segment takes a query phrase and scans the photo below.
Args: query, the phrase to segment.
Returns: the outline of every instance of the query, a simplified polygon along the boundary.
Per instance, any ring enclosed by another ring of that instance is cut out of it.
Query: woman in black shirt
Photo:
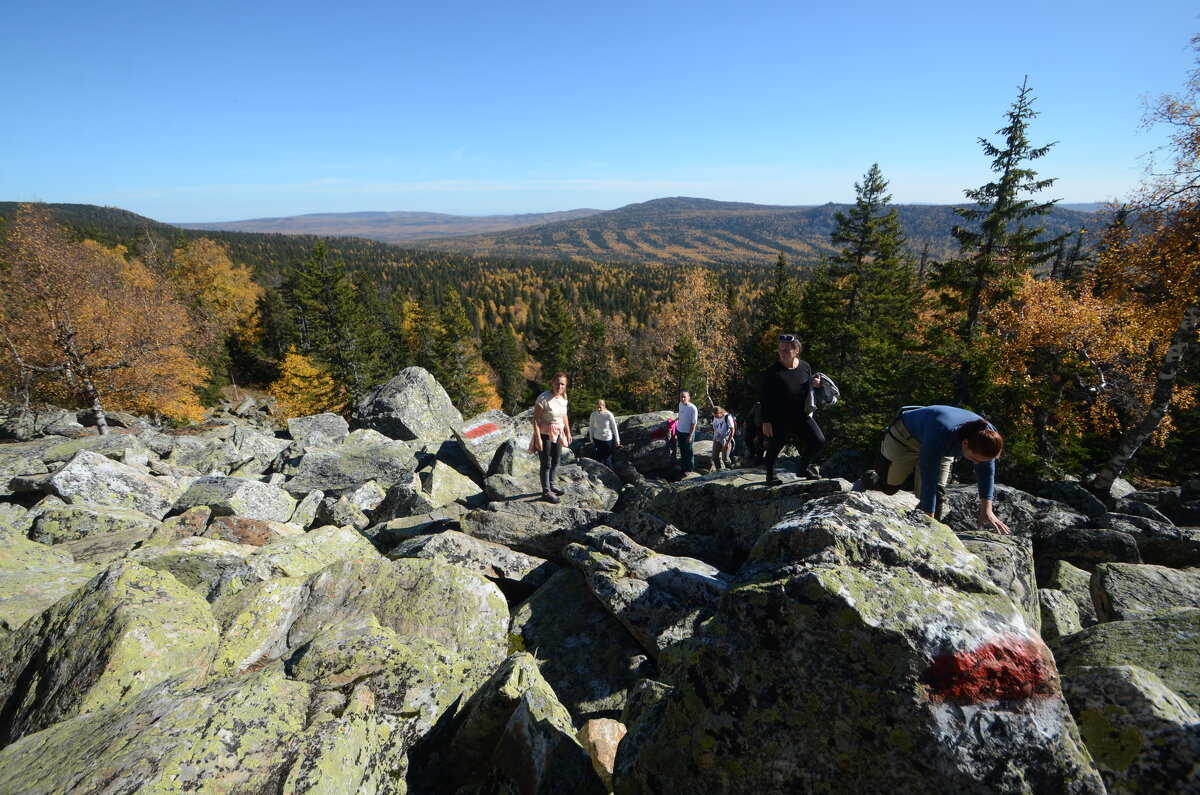
[[[763,423],[762,431],[766,441],[765,467],[767,485],[777,485],[783,481],[775,477],[775,462],[789,435],[795,435],[801,441],[802,457],[797,471],[801,478],[818,478],[819,474],[813,462],[826,444],[825,437],[808,409],[810,390],[821,386],[821,375],[814,376],[808,363],[800,359],[802,342],[796,335],[784,334],[779,339],[778,361],[765,372],[761,396]]]

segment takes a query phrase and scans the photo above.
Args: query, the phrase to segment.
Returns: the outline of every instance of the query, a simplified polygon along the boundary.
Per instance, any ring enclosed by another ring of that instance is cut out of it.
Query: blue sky
[[[1143,96],[1179,90],[1195,60],[1188,41],[1200,28],[1195,2],[919,2],[915,3],[691,2],[524,3],[242,2],[67,2],[12,4],[6,9],[0,72],[7,76],[0,128],[0,200],[95,203],[120,207],[166,222],[214,221],[320,212],[419,210],[466,214],[503,214],[591,207],[603,209],[670,195],[794,205],[853,200],[853,183],[878,161],[897,202],[954,203],[990,177],[977,139],[997,131],[1026,74],[1037,98],[1032,143],[1060,142],[1036,167],[1058,181],[1047,197],[1082,203],[1123,195],[1141,178],[1144,155],[1165,137],[1140,129]]]

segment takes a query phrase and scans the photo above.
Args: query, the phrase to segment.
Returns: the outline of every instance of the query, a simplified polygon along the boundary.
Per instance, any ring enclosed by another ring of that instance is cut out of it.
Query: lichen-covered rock
[[[217,647],[216,627],[207,603],[168,574],[125,562],[113,565],[0,642],[0,709],[7,720],[0,730],[1,742],[9,742],[72,716],[125,701],[134,694],[169,679],[198,684],[209,672]]]
[[[588,529],[604,522],[608,515],[606,512],[563,505],[517,502],[519,503],[491,504],[485,509],[467,512],[460,520],[462,532],[479,539],[503,545],[523,553],[548,559],[561,560],[563,548],[569,543],[583,540],[582,534]]]
[[[665,555],[694,558],[710,564],[728,558],[726,547],[715,537],[684,533],[676,527],[651,513],[635,509],[621,510],[618,504],[618,509],[607,518],[606,524],[622,532],[641,545]]]
[[[617,417],[618,428],[622,443],[622,457],[641,473],[652,473],[668,471],[677,468],[676,460],[673,454],[672,444],[667,436],[666,421],[675,416],[675,412],[667,411]]]
[[[309,711],[308,725],[299,741],[295,760],[280,790],[281,795],[305,795],[309,793],[361,793],[365,795],[395,791],[404,792],[403,782],[407,767],[407,755],[390,753],[394,747],[388,741],[388,727],[378,719],[375,693],[366,685],[357,685],[346,697],[336,691],[325,691],[318,695]]]
[[[540,671],[577,722],[594,717],[618,717],[623,707],[627,691],[640,679],[653,676],[656,670],[653,662],[629,632],[594,598],[581,574],[573,569],[561,570],[513,611],[509,645],[512,650],[527,651],[536,657]]]
[[[167,682],[118,704],[67,720],[24,738],[0,751],[0,791],[11,793],[94,793],[98,794],[174,792],[267,792],[286,776],[297,736],[304,730],[311,686],[287,679],[279,666],[240,679],[223,680],[195,690],[180,690],[178,682]]]
[[[957,534],[964,546],[983,561],[989,579],[1006,593],[1021,610],[1030,626],[1035,629],[1040,629],[1041,613],[1039,605],[1032,547],[1028,539],[1012,535],[1001,535],[978,531]]]
[[[279,522],[287,522],[295,510],[296,502],[287,492],[273,485],[250,479],[215,475],[203,477],[195,481],[175,503],[175,511],[181,511],[198,506],[210,507],[214,516],[235,516]]]
[[[84,584],[97,573],[97,566],[76,564],[69,552],[32,541],[15,533],[0,533],[0,639]]]
[[[259,579],[307,576],[335,562],[346,560],[381,560],[380,556],[368,539],[348,527],[325,526],[300,535],[291,536],[255,550],[246,559],[246,563]]]
[[[319,446],[325,444],[335,443],[345,438],[349,433],[349,425],[345,419],[339,415],[331,413],[323,413],[297,418],[291,418],[287,419],[288,434],[295,440],[306,446]]]
[[[134,509],[154,519],[162,519],[171,508],[178,496],[178,488],[168,479],[158,478],[108,458],[98,453],[82,450],[75,454],[66,465],[48,478],[47,487],[52,493],[70,504],[85,504]]]
[[[1108,513],[1096,518],[1091,524],[1100,527],[1124,533],[1134,538],[1140,553],[1142,562],[1179,568],[1200,566],[1200,527],[1178,527],[1168,521],[1164,522],[1148,517],[1125,514]]]
[[[535,660],[527,654],[514,654],[505,661],[494,674],[467,703],[439,767],[443,777],[433,786],[439,791],[518,792],[529,793],[604,793],[608,790],[594,770],[588,753],[575,738],[571,717],[556,697],[550,685],[540,674]]]
[[[850,489],[847,482],[838,480],[788,481],[779,486],[767,487],[763,483],[761,474],[747,470],[730,470],[684,480],[664,488],[651,499],[645,509],[689,534],[713,536],[721,540],[729,551],[728,559],[717,564],[724,570],[734,571],[758,539],[760,535],[787,515],[814,499]]]
[[[516,435],[515,421],[499,410],[489,410],[454,426],[452,430],[454,437],[481,477],[486,477],[491,473],[494,460],[498,451],[506,441],[512,440]]]
[[[420,477],[414,472],[409,476],[390,486],[383,501],[377,505],[373,514],[376,523],[381,523],[396,519],[428,514],[436,510],[429,495],[423,492]]]
[[[1062,640],[1055,648],[1055,655],[1061,671],[1068,672],[1077,667],[1134,665],[1155,674],[1173,691],[1185,699],[1195,709],[1200,711],[1200,608],[1178,608],[1141,618],[1097,624]]]
[[[416,466],[415,450],[407,443],[395,441],[373,431],[354,431],[337,445],[309,449],[298,459],[284,468],[284,473],[291,477],[284,485],[290,494],[301,496],[320,489],[327,496],[339,496],[343,493],[360,488],[366,482],[372,480],[385,489],[391,485],[409,479]]]
[[[1136,540],[1130,535],[1116,530],[1084,528],[1068,528],[1053,535],[1041,544],[1037,557],[1043,566],[1052,561],[1064,560],[1080,568],[1090,571],[1099,563],[1110,562],[1142,563]]]
[[[614,507],[618,501],[621,482],[611,471],[599,464],[588,459],[579,459],[580,463],[560,466],[555,487],[562,491],[561,504],[599,510],[608,510]],[[489,499],[497,501],[510,501],[541,497],[542,491],[538,469],[535,467],[522,474],[495,474],[485,479],[484,490]]]
[[[381,552],[390,552],[399,544],[411,538],[454,530],[458,530],[460,518],[468,509],[455,503],[445,507],[439,511],[393,519],[370,526],[361,532]]]
[[[1037,496],[1065,504],[1091,518],[1097,517],[1107,512],[1105,504],[1080,483],[1069,481],[1047,481],[1039,484],[1034,490]]]
[[[437,460],[433,466],[420,472],[422,487],[435,509],[452,502],[461,502],[465,504],[480,504],[486,501],[481,487],[473,480],[447,464]]]
[[[1115,621],[1142,617],[1168,608],[1179,607],[1200,608],[1200,571],[1194,570],[1185,571],[1159,566],[1144,564],[1103,563],[1098,565],[1091,579],[1091,591],[1100,621]]]
[[[374,694],[376,721],[384,725],[384,733],[388,740],[388,759],[381,760],[390,776],[407,766],[404,754],[412,744],[429,732],[443,715],[471,692],[464,692],[471,682],[473,675],[467,662],[438,643],[416,634],[399,635],[392,629],[381,626],[373,615],[363,614],[326,629],[292,655],[288,662],[289,673],[295,678],[325,688],[343,688],[349,685],[369,687]]]
[[[299,502],[288,522],[306,529],[313,525],[324,498],[324,492],[318,490],[307,493]]]
[[[1013,535],[1040,543],[1062,530],[1083,525],[1089,518],[1082,512],[1062,502],[1035,496],[1002,484],[997,484],[995,488],[993,506],[996,513],[1010,528]],[[957,534],[976,531],[979,505],[978,493],[976,485],[955,485],[947,488],[946,504],[952,510],[944,520]]]
[[[584,575],[593,594],[629,631],[650,654],[656,657],[669,646],[693,635],[700,623],[711,617],[717,601],[725,590],[731,578],[713,567],[698,560],[660,555],[637,544],[620,532],[608,527],[600,527],[586,533],[586,544],[570,544],[565,549],[566,556]]]
[[[221,596],[212,605],[213,614],[220,628],[220,643],[214,659],[213,674],[219,676],[227,676],[241,673],[254,665],[279,659],[288,650],[287,635],[305,586],[304,577],[266,580]]]
[[[864,494],[842,494],[815,501],[762,536],[713,617],[697,636],[670,649],[663,679],[674,687],[659,704],[643,713],[619,747],[615,779],[617,793],[676,791],[741,792],[829,791],[945,791],[990,793],[998,791],[1104,792],[1060,692],[1052,655],[1009,598],[988,579],[979,561],[941,524],[875,504]]]
[[[268,545],[287,538],[303,535],[303,529],[296,525],[279,521],[272,521],[241,516],[215,516],[208,524],[202,534],[203,537],[217,539],[233,543],[259,547]]]
[[[1086,627],[1096,624],[1098,620],[1090,589],[1091,574],[1065,561],[1054,561],[1046,567],[1046,574],[1042,581],[1043,587],[1057,590],[1063,592],[1076,604],[1082,626]]]
[[[320,524],[349,527],[359,530],[364,529],[370,525],[370,520],[364,512],[347,497],[325,497],[317,513],[315,521]]]
[[[457,531],[447,531],[434,534],[418,536],[402,542],[388,554],[393,559],[406,557],[426,559],[475,571],[500,585],[502,589],[518,587],[527,589],[531,592],[546,582],[553,573],[559,570],[559,566],[543,559],[517,552],[501,545],[477,539]]]
[[[1082,666],[1063,674],[1063,689],[1085,741],[1110,793],[1193,792],[1200,790],[1200,715],[1153,674],[1135,666],[1093,667]]]
[[[133,551],[129,557],[131,561],[150,569],[168,572],[182,584],[207,600],[213,599],[223,589],[239,589],[259,579],[247,577],[246,559],[255,548],[215,538],[199,537],[187,537],[168,545],[146,547]]]
[[[1078,608],[1072,598],[1061,591],[1053,589],[1038,589],[1041,624],[1040,632],[1044,640],[1051,642],[1079,631],[1083,628]]]
[[[129,449],[146,452],[146,448],[135,434],[111,433],[103,436],[87,436],[69,439],[60,439],[45,447],[41,454],[42,460],[48,463],[68,461],[82,451],[116,460],[121,460]]]
[[[406,441],[418,439],[429,442],[439,442],[449,437],[453,427],[462,422],[462,416],[454,407],[447,393],[429,372],[419,367],[409,367],[387,382],[362,397],[356,405],[354,413],[354,427],[372,429],[395,439]]]

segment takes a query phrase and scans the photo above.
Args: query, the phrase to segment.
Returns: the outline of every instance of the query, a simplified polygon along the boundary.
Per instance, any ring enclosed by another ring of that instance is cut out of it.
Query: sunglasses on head
[[[789,343],[798,343],[800,342],[799,338],[795,335],[791,334],[784,334],[779,337],[779,341]]]

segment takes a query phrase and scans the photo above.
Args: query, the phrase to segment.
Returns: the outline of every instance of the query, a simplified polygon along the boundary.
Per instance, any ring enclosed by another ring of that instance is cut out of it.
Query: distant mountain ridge
[[[413,244],[427,249],[452,251],[480,256],[544,257],[617,261],[730,265],[770,264],[782,250],[797,262],[812,262],[834,251],[830,239],[838,211],[846,211],[850,205],[829,203],[817,206],[777,206],[684,197],[671,197],[630,205],[588,217],[487,234],[417,241]],[[957,243],[950,232],[963,220],[954,214],[952,205],[895,205],[912,253],[943,260],[957,252]],[[1048,236],[1085,231],[1097,232],[1105,222],[1099,214],[1057,207],[1039,221]]]
[[[295,216],[206,223],[182,223],[174,225],[187,229],[210,231],[232,231],[367,238],[383,242],[400,243],[420,239],[491,233],[561,221],[579,219],[604,212],[596,209],[583,208],[565,211],[511,215],[467,216],[428,212],[382,212],[320,213]]]

